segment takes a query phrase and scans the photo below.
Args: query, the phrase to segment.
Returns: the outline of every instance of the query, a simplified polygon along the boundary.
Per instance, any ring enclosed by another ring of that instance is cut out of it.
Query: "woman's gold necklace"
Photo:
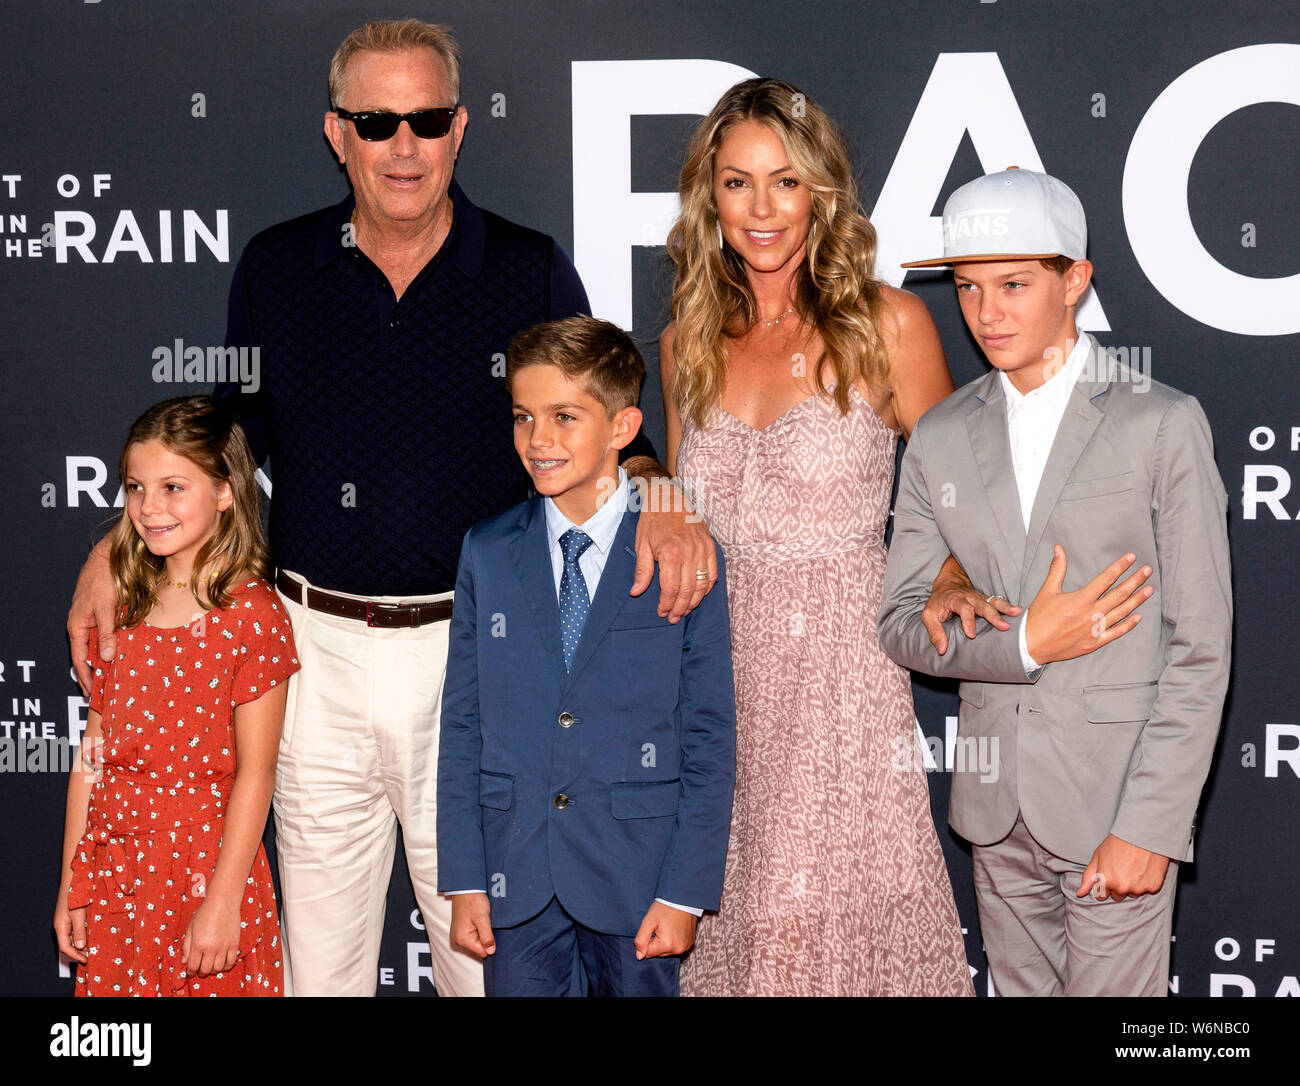
[[[795,312],[795,308],[792,304],[783,312],[775,317],[767,319],[759,319],[757,323],[759,323],[768,328],[778,326],[784,318]]]

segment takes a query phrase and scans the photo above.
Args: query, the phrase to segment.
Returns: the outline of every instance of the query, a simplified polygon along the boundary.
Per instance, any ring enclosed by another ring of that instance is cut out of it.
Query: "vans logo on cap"
[[[1008,217],[1011,212],[1011,208],[974,208],[945,216],[943,222],[944,243],[946,247],[954,246],[959,240],[986,237],[1004,237],[1009,231]]]

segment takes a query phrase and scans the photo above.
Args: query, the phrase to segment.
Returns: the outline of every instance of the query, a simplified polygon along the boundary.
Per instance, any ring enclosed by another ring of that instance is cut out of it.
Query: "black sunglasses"
[[[355,113],[336,107],[335,112],[339,118],[353,122],[358,136],[368,142],[388,140],[394,136],[401,122],[405,120],[416,137],[423,139],[435,139],[444,136],[449,130],[457,111],[457,107],[423,109],[403,114],[385,111],[367,111]]]

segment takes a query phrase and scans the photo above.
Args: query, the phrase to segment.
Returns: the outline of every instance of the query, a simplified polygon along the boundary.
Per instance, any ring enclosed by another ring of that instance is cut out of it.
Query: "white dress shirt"
[[[1082,372],[1090,350],[1090,341],[1081,337],[1071,350],[1062,367],[1039,387],[1026,394],[1019,392],[1004,371],[999,373],[1006,404],[1008,435],[1020,501],[1023,527],[1027,531],[1040,482],[1060,424],[1071,394]],[[1026,638],[1027,621],[1021,623],[1019,631],[1019,650],[1027,675],[1041,667],[1028,653]]]

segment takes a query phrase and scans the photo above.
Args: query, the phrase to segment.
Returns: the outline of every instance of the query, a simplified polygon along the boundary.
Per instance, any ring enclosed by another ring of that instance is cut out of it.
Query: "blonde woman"
[[[683,993],[705,995],[973,995],[951,888],[930,813],[927,781],[918,761],[909,677],[880,651],[875,632],[886,558],[884,541],[898,437],[953,387],[934,324],[920,299],[882,284],[873,274],[876,235],[860,208],[844,143],[830,118],[800,90],[780,81],[755,79],[730,89],[692,135],[680,181],[682,212],[667,241],[675,272],[673,322],[660,341],[660,362],[667,419],[669,468],[687,480],[727,558],[737,704],[736,795],[721,912],[705,918],[683,972]]]

